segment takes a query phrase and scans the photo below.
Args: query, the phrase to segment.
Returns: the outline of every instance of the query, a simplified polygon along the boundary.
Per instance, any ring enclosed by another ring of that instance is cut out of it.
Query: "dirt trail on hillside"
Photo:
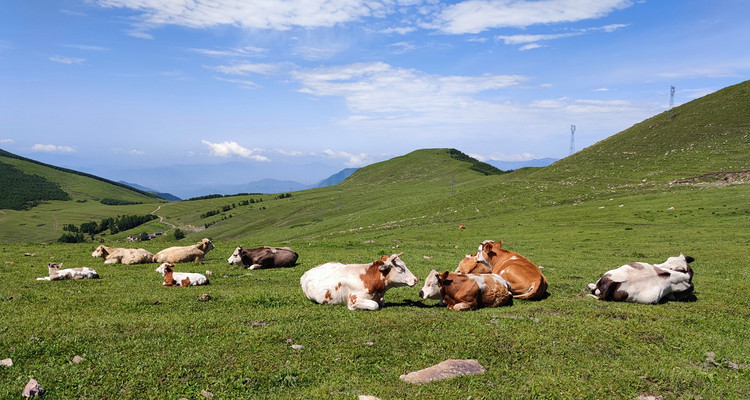
[[[160,215],[156,214],[159,210],[160,210],[161,206],[160,204],[155,210],[150,213],[152,215],[154,215],[158,217],[161,223],[165,224],[169,226],[173,229],[177,228],[176,227],[176,225],[170,223],[165,221],[164,217]]]

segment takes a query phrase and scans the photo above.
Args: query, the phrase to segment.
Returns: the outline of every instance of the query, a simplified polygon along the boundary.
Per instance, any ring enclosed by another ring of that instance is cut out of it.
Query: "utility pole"
[[[674,119],[675,117],[673,112],[674,100],[675,88],[674,86],[670,86],[670,97],[669,110],[669,114],[668,112],[669,119]]]
[[[575,149],[574,142],[574,134],[576,129],[576,125],[571,125],[571,130],[570,147],[569,151],[571,156],[574,152],[574,147]]]

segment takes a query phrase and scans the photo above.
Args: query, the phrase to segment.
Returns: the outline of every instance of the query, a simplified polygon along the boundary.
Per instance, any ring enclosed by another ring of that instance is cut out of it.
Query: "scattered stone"
[[[34,379],[32,377],[23,389],[22,396],[26,398],[33,397],[39,397],[43,395],[45,391],[43,387]]]
[[[25,253],[24,256],[36,257],[38,255],[35,253]]]
[[[157,300],[151,303],[153,305],[159,305],[163,304],[159,301]]]
[[[39,339],[38,337],[34,336],[33,336],[29,338],[29,340],[34,341],[38,341]]]
[[[640,396],[639,394],[638,400],[663,400],[663,396],[659,395],[649,394],[641,394]]]
[[[264,321],[249,321],[245,322],[245,325],[256,327],[260,327],[268,325],[268,322]]]
[[[286,338],[285,341],[287,343],[292,343],[293,341],[293,339],[291,338]]]
[[[200,394],[204,397],[207,398],[213,398],[214,396],[214,394],[213,393],[206,390],[201,390]]]
[[[375,342],[371,341],[367,341],[367,342],[362,343],[367,346],[371,346],[375,345]]]
[[[304,349],[304,346],[296,344],[295,344],[290,347],[295,350],[300,350]]]
[[[205,274],[209,276],[213,274],[211,270],[206,270]]]
[[[198,299],[198,301],[207,301],[211,300],[211,296],[208,294],[202,294]]]
[[[77,355],[73,357],[72,361],[77,364],[85,360],[84,358]]]
[[[462,375],[477,374],[484,373],[485,369],[475,360],[461,360],[449,359],[438,364],[427,368],[400,376],[400,379],[410,383],[425,383],[433,381],[451,378]]]
[[[358,400],[381,400],[380,398],[373,396],[363,395],[359,395],[358,398]]]
[[[5,366],[9,367],[13,366],[13,364],[12,359],[8,358],[5,359],[1,360],[0,361],[0,366]]]
[[[8,265],[14,264],[14,262],[12,261],[6,261],[5,264]]]

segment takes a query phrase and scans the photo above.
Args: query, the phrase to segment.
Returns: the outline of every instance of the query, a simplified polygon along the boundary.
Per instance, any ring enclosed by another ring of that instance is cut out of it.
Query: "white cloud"
[[[473,96],[481,92],[502,89],[518,85],[528,80],[526,76],[514,75],[447,76],[433,75],[411,69],[396,68],[381,62],[374,62],[296,71],[291,75],[303,85],[301,92],[319,96],[340,96],[346,99],[349,109],[362,120],[375,114],[380,118],[405,120],[410,119],[441,121],[460,121],[477,118],[482,120],[487,118],[483,114],[497,115],[487,108],[492,108],[497,105],[475,99]]]
[[[497,153],[486,156],[475,154],[470,154],[468,155],[480,161],[486,162],[487,161],[505,161],[509,162],[522,161],[527,161],[535,159],[542,158],[532,153],[525,152],[521,153],[513,154]]]
[[[0,143],[5,144],[12,143],[15,142],[11,139],[0,139]]]
[[[414,50],[416,47],[408,42],[402,41],[403,42],[399,42],[391,44],[390,46],[396,49],[394,52],[396,54],[403,54],[410,51]]]
[[[530,34],[508,35],[501,35],[496,37],[496,39],[501,40],[507,45],[528,44],[520,48],[520,50],[529,50],[527,49],[542,47],[536,42],[561,39],[563,38],[579,36],[591,33],[600,32],[610,33],[627,26],[623,24],[612,24],[606,26],[582,29],[577,30],[570,32],[555,34],[538,34],[534,35]]]
[[[336,159],[344,159],[346,167],[361,167],[369,164],[373,162],[374,158],[373,156],[366,153],[362,153],[354,154],[341,151],[338,152],[328,149],[323,152],[323,156],[327,158]]]
[[[246,89],[256,89],[260,87],[261,86],[254,82],[249,80],[235,79],[230,79],[219,77],[213,77],[216,79],[220,81],[237,84]]]
[[[88,51],[96,51],[100,52],[104,51],[108,51],[112,50],[106,47],[89,45],[72,44],[68,44],[66,45],[62,45],[65,47]]]
[[[85,59],[81,58],[68,57],[60,56],[52,56],[48,58],[50,60],[57,63],[72,65],[73,64],[83,64],[85,61]]]
[[[327,27],[358,20],[365,17],[382,17],[393,4],[388,0],[298,0],[276,1],[214,0],[171,1],[156,0],[97,0],[98,4],[104,7],[116,7],[132,9],[140,13],[137,29],[142,30],[165,25],[176,25],[194,28],[205,28],[223,25],[234,25],[247,28],[286,30],[296,27],[308,28]]]
[[[277,66],[271,64],[255,63],[241,63],[229,65],[209,67],[207,67],[218,72],[229,75],[243,75],[256,74],[267,75],[273,73],[277,68]]]
[[[508,27],[525,28],[534,25],[573,22],[603,17],[617,10],[627,8],[632,4],[632,0],[541,0],[537,1],[515,0],[468,0],[446,7],[430,26],[450,34],[478,33],[488,29]]]
[[[210,149],[210,155],[220,157],[229,157],[236,155],[245,158],[263,162],[270,161],[270,159],[262,155],[258,154],[261,150],[259,149],[249,149],[242,146],[235,142],[231,142],[213,143],[206,140],[201,140],[201,143],[209,147]]]
[[[209,56],[222,57],[244,57],[267,54],[268,50],[257,47],[247,46],[245,47],[227,50],[204,49],[198,48],[191,48],[190,51],[200,54]]]
[[[44,152],[57,153],[70,153],[75,152],[75,148],[68,146],[64,146],[49,144],[36,144],[32,146],[32,151]]]

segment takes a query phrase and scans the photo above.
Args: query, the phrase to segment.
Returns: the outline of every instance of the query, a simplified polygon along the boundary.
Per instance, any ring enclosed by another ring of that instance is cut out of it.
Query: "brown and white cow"
[[[512,304],[513,297],[509,290],[511,285],[498,274],[465,274],[445,272],[440,274],[435,270],[431,270],[420,293],[420,297],[424,299],[431,298],[435,299],[439,298],[446,307],[457,311],[474,310],[483,307],[496,307]]]
[[[154,257],[154,262],[165,263],[163,262],[174,263],[200,261],[204,260],[206,253],[215,248],[214,246],[208,238],[205,238],[193,245],[187,246],[177,246],[164,249],[158,252]]]
[[[483,241],[479,247],[477,255],[467,255],[460,263],[455,272],[470,274],[494,273],[499,275],[510,284],[510,291],[515,299],[528,299],[537,300],[545,297],[548,284],[539,267],[520,254],[502,248],[502,241]]]
[[[155,271],[163,275],[163,286],[180,286],[184,287],[188,286],[209,285],[209,280],[203,274],[197,273],[175,272],[173,271],[174,265],[165,262],[155,269]]]
[[[110,247],[102,245],[99,245],[92,254],[92,257],[103,257],[105,264],[124,264],[128,265],[146,263],[150,263],[154,261],[154,255],[148,251],[142,248],[136,249]]]
[[[244,249],[239,245],[227,260],[230,265],[242,265],[246,268],[253,270],[254,269],[280,267],[294,267],[298,258],[298,254],[289,247],[269,247],[267,246],[249,249]]]
[[[46,277],[36,278],[36,280],[44,280],[48,281],[72,279],[76,280],[79,279],[98,279],[99,277],[98,273],[93,269],[88,267],[61,269],[62,264],[52,263],[48,263],[48,276]]]
[[[634,302],[646,304],[655,304],[673,300],[684,300],[692,294],[694,287],[692,281],[693,271],[689,263],[694,261],[693,257],[681,255],[668,258],[663,264],[651,264],[643,262],[634,262],[606,272],[596,283],[590,283],[588,286],[593,296],[601,300]]]
[[[317,266],[305,272],[300,279],[302,290],[307,298],[319,304],[346,304],[350,310],[378,310],[385,305],[384,295],[387,290],[395,287],[406,286],[414,286],[418,280],[408,269],[399,257],[402,253],[388,257],[384,256],[370,264],[344,264],[336,262],[331,262]]]

